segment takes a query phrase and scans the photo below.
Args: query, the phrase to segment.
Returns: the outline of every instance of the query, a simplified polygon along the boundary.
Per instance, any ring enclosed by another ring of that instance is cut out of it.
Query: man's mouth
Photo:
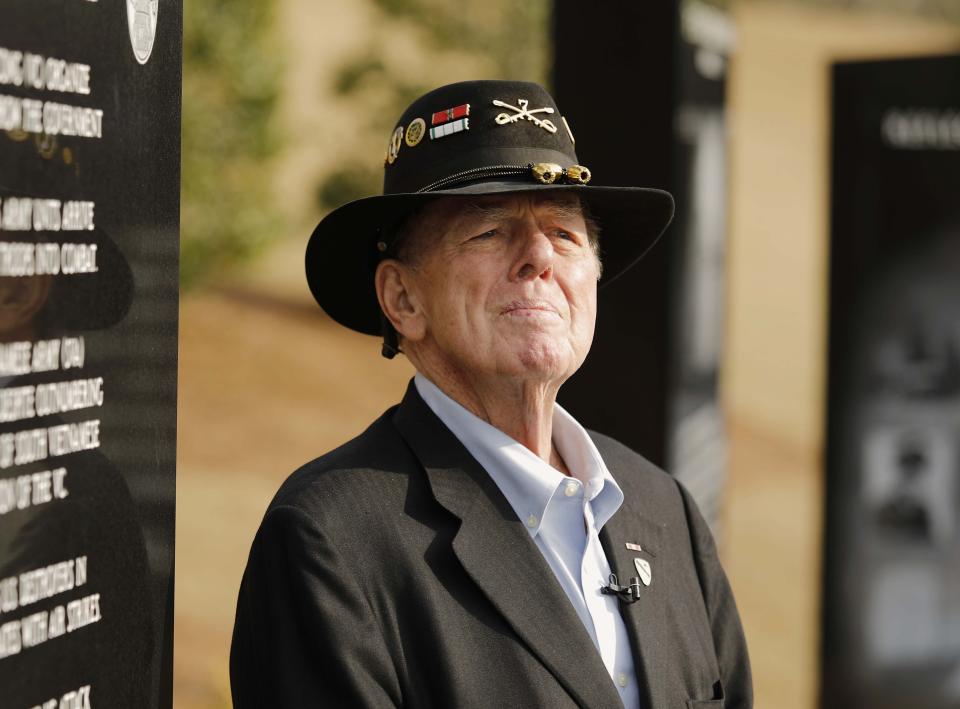
[[[560,318],[560,314],[557,308],[547,301],[543,300],[536,300],[524,299],[510,302],[501,309],[501,315],[505,315],[535,317],[547,317],[551,316]]]

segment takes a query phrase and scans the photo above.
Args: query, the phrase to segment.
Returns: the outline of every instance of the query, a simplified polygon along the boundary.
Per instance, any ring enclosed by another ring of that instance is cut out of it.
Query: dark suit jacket
[[[268,510],[254,542],[240,590],[230,663],[233,699],[236,707],[621,707],[619,696],[588,634],[535,543],[490,477],[422,400],[411,383],[403,402],[384,414],[356,439],[299,469],[284,483]],[[601,539],[612,568],[621,580],[637,575],[633,559],[639,555],[651,564],[652,580],[637,603],[620,606],[631,640],[644,709],[751,707],[752,693],[748,656],[738,614],[710,534],[688,493],[671,477],[611,438],[592,434],[605,462],[625,493],[625,503],[602,530]],[[626,541],[642,545],[643,552],[628,551]]]

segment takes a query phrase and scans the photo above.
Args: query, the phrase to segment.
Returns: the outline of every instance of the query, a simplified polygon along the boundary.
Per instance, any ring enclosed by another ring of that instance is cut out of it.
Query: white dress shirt
[[[415,385],[421,397],[488,473],[523,523],[551,568],[591,637],[626,708],[639,708],[639,694],[631,649],[616,597],[602,594],[599,589],[607,583],[611,571],[597,534],[622,504],[624,496],[586,431],[558,404],[554,404],[553,443],[574,477],[565,476],[523,445],[474,415],[447,395],[421,374],[416,374]]]

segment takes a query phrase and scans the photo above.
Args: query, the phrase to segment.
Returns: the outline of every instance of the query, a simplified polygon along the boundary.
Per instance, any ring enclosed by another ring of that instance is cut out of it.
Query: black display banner
[[[829,708],[924,709],[960,707],[960,198],[960,56],[837,65],[833,77],[833,156],[827,480],[821,705]]]
[[[177,0],[4,0],[0,5],[0,706],[11,709],[70,707],[166,707],[171,705],[178,277],[180,111],[182,4]]]
[[[678,208],[668,234],[672,252],[670,307],[671,334],[669,418],[666,468],[689,489],[720,547],[723,542],[721,523],[724,491],[727,477],[727,435],[719,398],[725,282],[727,176],[729,169],[726,151],[728,129],[725,99],[727,70],[734,39],[733,22],[728,14],[703,2],[691,0],[681,5],[680,39],[677,46],[678,84],[674,141],[676,151],[672,191]]]

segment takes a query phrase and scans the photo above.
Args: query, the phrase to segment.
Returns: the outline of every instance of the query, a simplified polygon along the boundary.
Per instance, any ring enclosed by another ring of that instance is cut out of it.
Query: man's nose
[[[514,264],[511,276],[518,280],[530,280],[551,275],[555,254],[553,245],[548,236],[536,225],[530,225],[519,234],[518,256]]]

